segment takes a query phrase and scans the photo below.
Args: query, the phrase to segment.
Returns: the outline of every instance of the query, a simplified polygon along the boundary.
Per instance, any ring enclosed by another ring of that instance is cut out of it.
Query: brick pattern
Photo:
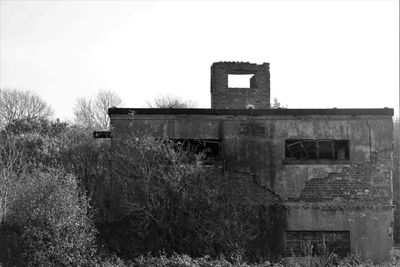
[[[211,109],[245,109],[248,105],[252,105],[257,109],[266,109],[270,108],[270,80],[269,65],[267,62],[260,65],[246,62],[217,62],[212,65],[211,70]],[[251,88],[228,88],[228,74],[255,74],[251,80]]]
[[[378,203],[382,204],[391,202],[392,197],[391,184],[391,167],[387,165],[391,163],[391,154],[388,152],[378,153],[374,151],[371,155],[371,162],[357,164],[353,164],[349,167],[345,167],[341,173],[329,173],[327,178],[314,178],[308,181],[301,193],[299,200],[309,202],[316,202],[338,200],[360,200],[366,203]]]

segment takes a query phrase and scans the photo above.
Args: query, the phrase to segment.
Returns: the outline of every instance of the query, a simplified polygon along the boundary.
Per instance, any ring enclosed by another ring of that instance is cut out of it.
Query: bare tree
[[[6,89],[0,89],[0,126],[7,124],[14,120],[19,119],[47,119],[53,115],[53,110],[40,96],[35,93],[31,91],[25,90],[21,90],[5,88]]]
[[[198,105],[195,101],[188,99],[183,101],[180,97],[168,95],[161,95],[163,96],[158,96],[154,99],[154,103],[148,102],[147,103],[147,107],[150,108],[194,108]]]
[[[87,128],[94,129],[103,130],[109,128],[109,123],[108,108],[116,106],[121,105],[122,101],[120,97],[115,93],[111,91],[105,90],[100,90],[95,97],[91,99],[81,98],[77,99],[74,109],[74,117],[76,123]]]

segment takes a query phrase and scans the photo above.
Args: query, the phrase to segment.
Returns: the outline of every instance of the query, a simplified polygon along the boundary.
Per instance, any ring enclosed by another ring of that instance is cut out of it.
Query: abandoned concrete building
[[[144,130],[159,139],[182,140],[199,144],[207,151],[208,158],[221,162],[225,177],[245,195],[268,204],[279,199],[286,208],[286,228],[283,235],[282,253],[300,252],[305,241],[310,240],[317,246],[323,243],[335,248],[338,254],[358,252],[376,262],[387,260],[393,244],[392,165],[392,124],[393,109],[270,109],[270,75],[268,63],[258,64],[243,62],[216,62],[211,67],[211,109],[157,109],[135,108],[109,108],[111,122],[111,138],[122,138],[129,131],[133,113],[133,124],[135,128]],[[248,88],[229,88],[228,75],[250,75]]]

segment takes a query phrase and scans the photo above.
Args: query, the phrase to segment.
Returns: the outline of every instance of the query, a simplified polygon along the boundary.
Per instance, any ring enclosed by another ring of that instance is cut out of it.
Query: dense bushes
[[[0,165],[1,186],[0,235],[0,262],[6,265],[34,265],[38,266],[87,265],[93,260],[96,250],[95,236],[96,231],[92,222],[91,214],[85,194],[79,188],[75,176],[64,171],[60,158],[60,153],[64,148],[65,136],[67,125],[59,123],[40,120],[25,120],[23,121],[15,121],[7,126],[1,133],[0,152],[1,156]]]
[[[277,219],[285,213],[277,206],[269,207],[245,201],[233,201],[224,192],[221,171],[215,168],[202,165],[202,157],[183,150],[180,145],[158,140],[147,136],[133,137],[124,140],[113,140],[113,147],[108,162],[111,171],[99,182],[102,194],[96,194],[99,214],[98,227],[100,237],[110,250],[125,258],[132,258],[150,252],[156,255],[159,251],[182,253],[197,257],[208,255],[214,257],[224,253],[229,259],[229,255],[240,255],[250,260],[261,260],[276,254],[271,244],[272,237],[277,235],[273,231],[285,226],[280,222],[274,222],[275,226],[271,227],[271,217]],[[280,245],[273,240],[276,249]],[[275,213],[275,217],[270,214]]]
[[[32,120],[20,120],[8,125],[0,136],[0,176],[1,180],[0,231],[0,265],[14,265],[67,266],[72,265],[133,266],[248,266],[245,262],[259,262],[259,266],[322,266],[340,262],[344,266],[350,266],[358,260],[353,258],[341,261],[334,257],[289,257],[280,261],[274,256],[280,256],[285,210],[278,204],[267,206],[241,199],[232,199],[224,187],[225,181],[220,169],[204,165],[202,155],[186,151],[181,145],[140,135],[122,140],[95,140],[87,130],[56,121]],[[270,265],[269,260],[278,260],[275,264]]]
[[[73,176],[57,171],[46,173],[40,172],[20,175],[10,189],[10,195],[7,216],[1,227],[2,240],[9,240],[11,251],[1,251],[0,255],[4,255],[1,261],[6,262],[14,259],[19,259],[26,263],[43,266],[68,265],[75,264],[86,265],[93,257],[95,253],[95,229],[92,224],[87,202],[84,196],[80,193],[75,180]],[[10,259],[7,254],[15,256]]]
[[[93,200],[98,199],[95,195],[98,193],[99,187],[105,176],[109,171],[109,140],[97,140],[93,138],[92,132],[84,128],[73,126],[68,128],[68,130],[65,135],[65,146],[60,152],[60,161],[62,166],[67,172],[72,173],[76,176],[82,189],[86,192],[88,197]]]
[[[100,266],[109,267],[111,266],[118,267],[130,266],[141,267],[211,267],[215,266],[222,267],[332,267],[379,267],[396,267],[400,266],[400,255],[393,255],[390,261],[382,265],[375,265],[369,260],[362,259],[358,253],[340,260],[336,255],[330,254],[319,256],[315,256],[309,255],[301,257],[295,256],[283,258],[276,262],[266,261],[258,263],[249,263],[238,257],[232,260],[228,260],[223,256],[212,258],[208,256],[204,256],[199,258],[194,258],[184,254],[173,254],[169,256],[162,253],[157,256],[148,255],[144,256],[140,256],[130,261],[123,261],[115,257],[101,263]]]
[[[23,119],[19,120],[15,120],[8,124],[0,134],[2,140],[7,140],[12,141],[14,146],[23,154],[21,159],[25,170],[29,171],[34,170],[40,170],[45,171],[51,168],[62,168],[62,164],[60,160],[60,152],[66,148],[68,138],[66,135],[70,130],[71,127],[66,124],[58,120],[52,121],[41,119]]]

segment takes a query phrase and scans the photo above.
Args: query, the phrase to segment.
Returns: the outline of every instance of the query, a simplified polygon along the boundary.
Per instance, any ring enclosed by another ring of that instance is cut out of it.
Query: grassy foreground
[[[242,261],[241,257],[231,257],[228,259],[222,256],[217,259],[212,259],[208,256],[200,258],[191,258],[191,256],[174,254],[169,257],[163,254],[162,254],[157,257],[149,255],[138,257],[132,261],[124,261],[116,257],[103,261],[98,265],[103,266],[113,266],[117,267],[132,266],[137,266],[144,267],[151,266],[162,267],[166,266],[171,267],[211,267],[215,266],[222,267],[326,267],[330,266],[347,267],[353,266],[362,267],[400,267],[400,250],[395,249],[392,254],[391,258],[388,262],[381,264],[374,264],[369,260],[362,259],[359,254],[356,254],[340,260],[335,254],[329,254],[322,256],[308,256],[300,257],[296,256],[283,258],[278,262],[273,262],[267,261],[260,263],[247,263]]]

